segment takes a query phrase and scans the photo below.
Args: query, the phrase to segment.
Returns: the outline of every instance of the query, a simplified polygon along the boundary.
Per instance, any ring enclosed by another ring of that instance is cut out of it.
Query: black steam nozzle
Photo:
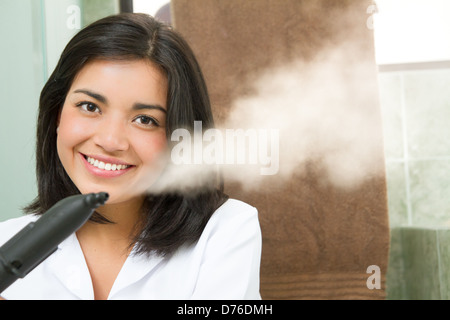
[[[92,215],[95,209],[105,204],[109,197],[108,193],[102,192],[83,195],[74,195],[61,200],[52,207],[37,220],[28,224],[2,246],[0,248],[0,293],[3,291],[19,278],[23,278],[32,270],[54,252],[59,244],[74,232],[78,230]]]
[[[93,207],[91,208],[96,208],[104,204],[105,204],[109,197],[109,194],[105,192],[101,192],[99,193],[93,193],[86,195],[85,200],[89,206]]]

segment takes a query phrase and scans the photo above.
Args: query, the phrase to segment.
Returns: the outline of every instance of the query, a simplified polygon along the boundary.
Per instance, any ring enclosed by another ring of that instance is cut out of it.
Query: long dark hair
[[[176,31],[146,14],[128,13],[110,16],[94,22],[77,33],[66,46],[54,71],[43,88],[40,96],[37,128],[36,167],[38,195],[25,209],[26,213],[42,214],[60,200],[68,196],[80,193],[65,171],[58,157],[56,145],[57,119],[75,76],[89,60],[96,58],[115,60],[149,59],[167,75],[168,83],[166,133],[168,141],[172,131],[178,128],[192,128],[194,121],[202,121],[203,128],[212,128],[214,124],[207,88],[198,63],[190,47]],[[142,208],[142,217],[137,235],[130,243],[137,243],[137,253],[156,253],[162,255],[170,254],[182,245],[195,242],[200,236],[211,215],[227,198],[223,191],[223,184],[220,179],[208,185],[194,193],[173,192],[155,195],[147,195]],[[101,223],[110,223],[107,219],[95,212],[90,220]]]

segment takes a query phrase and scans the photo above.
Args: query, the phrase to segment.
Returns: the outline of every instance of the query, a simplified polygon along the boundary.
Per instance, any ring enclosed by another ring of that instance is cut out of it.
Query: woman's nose
[[[108,152],[126,151],[129,147],[128,136],[127,138],[126,128],[121,121],[111,121],[105,119],[97,128],[96,133],[94,139],[95,144],[103,149]]]

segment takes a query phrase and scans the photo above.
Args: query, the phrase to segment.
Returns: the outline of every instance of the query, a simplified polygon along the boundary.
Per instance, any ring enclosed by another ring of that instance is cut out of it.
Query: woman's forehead
[[[161,105],[165,108],[167,103],[167,93],[168,87],[167,78],[160,68],[148,60],[113,60],[95,59],[87,63],[77,74],[68,93],[72,94],[83,90],[98,93],[104,98],[108,99],[108,97],[115,98],[141,100],[144,102]]]

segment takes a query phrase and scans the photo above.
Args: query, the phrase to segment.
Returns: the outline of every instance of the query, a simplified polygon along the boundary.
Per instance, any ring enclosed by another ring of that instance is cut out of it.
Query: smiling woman
[[[58,121],[58,130],[57,147],[60,160],[70,178],[82,193],[99,192],[106,189],[110,195],[109,205],[122,202],[123,206],[127,201],[142,201],[142,196],[164,169],[163,161],[167,148],[167,140],[165,135],[167,88],[166,76],[148,60],[112,61],[95,59],[85,65],[78,74],[69,90]]]
[[[165,173],[172,144],[169,139],[173,131],[179,128],[192,129],[195,122],[201,122],[204,130],[215,127],[206,86],[199,66],[189,46],[175,30],[145,14],[120,14],[97,21],[83,29],[68,43],[55,69],[41,92],[37,130],[36,166],[39,194],[26,210],[34,214],[0,223],[0,244],[4,243],[26,224],[35,220],[61,199],[78,193],[105,192],[109,194],[109,201],[97,210],[92,219],[59,246],[58,250],[20,281],[14,284],[1,294],[9,299],[259,299],[259,273],[261,250],[261,233],[256,209],[248,204],[227,197],[224,193],[220,175],[216,174],[195,190],[174,192],[148,193],[149,188]]]

